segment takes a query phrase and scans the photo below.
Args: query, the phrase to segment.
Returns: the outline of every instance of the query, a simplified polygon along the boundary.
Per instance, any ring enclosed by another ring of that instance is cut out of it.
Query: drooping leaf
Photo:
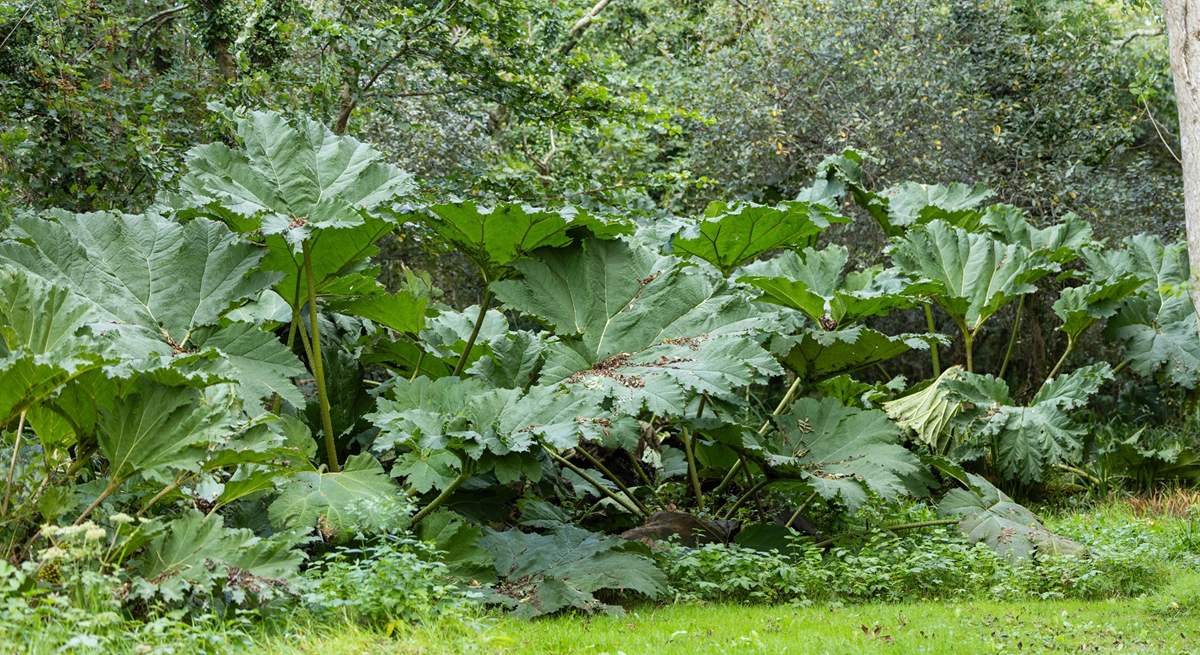
[[[1144,284],[1144,280],[1131,273],[1117,277],[1087,282],[1080,286],[1064,288],[1053,305],[1053,310],[1063,323],[1058,328],[1074,341],[1091,326],[1116,314],[1124,302]]]
[[[682,255],[699,258],[711,264],[727,276],[737,267],[754,260],[763,253],[780,248],[804,248],[814,245],[818,235],[832,224],[849,222],[848,218],[839,215],[823,204],[793,201],[774,206],[767,206],[750,203],[737,203],[732,205],[722,202],[709,203],[702,218],[680,231],[671,240],[672,251]]]
[[[487,280],[501,279],[513,262],[541,248],[557,248],[569,245],[577,239],[589,236],[606,239],[631,232],[633,227],[625,221],[604,219],[572,207],[555,210],[516,204],[482,207],[471,201],[437,205],[428,208],[421,218],[440,237],[453,245],[484,270]]]
[[[1037,291],[1034,282],[1054,271],[1053,265],[1043,257],[1030,252],[1020,245],[1005,244],[989,235],[967,231],[936,220],[894,239],[888,249],[895,264],[904,273],[930,281],[936,287],[929,293],[951,317],[971,332],[975,332],[1002,307],[1019,296]]]
[[[540,253],[538,258],[516,262],[523,279],[493,284],[495,295],[508,308],[533,316],[548,326],[558,339],[548,342],[538,384],[566,383],[571,386],[603,390],[622,414],[635,415],[644,407],[660,415],[681,415],[692,397],[704,392],[714,398],[736,402],[736,391],[778,373],[778,366],[770,354],[759,346],[760,333],[771,325],[770,317],[758,312],[745,296],[721,280],[644,247],[616,241],[589,241],[577,248]]]
[[[948,381],[962,379],[963,369],[958,366],[948,367],[938,378],[920,390],[884,404],[884,410],[899,426],[911,430],[917,437],[918,441],[927,445],[936,453],[945,453],[949,445],[950,434],[949,427],[961,408],[961,402],[947,385]]]
[[[909,493],[912,489],[906,479],[921,470],[920,461],[900,444],[900,432],[883,411],[849,408],[832,398],[817,399],[803,398],[796,402],[788,413],[778,418],[776,428],[762,437],[755,435],[745,437],[749,452],[766,467],[777,474],[803,480],[825,499],[839,499],[852,511],[866,501],[868,491],[890,499]]]
[[[943,515],[960,518],[959,526],[965,536],[972,541],[983,542],[1002,555],[1014,560],[1029,558],[1035,551],[1047,554],[1073,554],[1083,551],[1082,545],[1050,532],[1032,512],[1015,502],[985,479],[975,474],[968,474],[970,489],[954,489],[946,494],[938,508]]]
[[[461,517],[449,511],[441,510],[433,513],[423,520],[418,527],[418,535],[422,540],[432,544],[440,551],[442,560],[447,564],[453,574],[466,579],[487,583],[495,580],[493,557],[479,544],[484,534],[482,529],[467,522]]]
[[[848,273],[844,270],[849,259],[849,250],[837,244],[821,250],[807,249],[800,253],[788,252],[769,260],[751,264],[741,271],[737,281],[750,284],[764,292],[759,300],[799,310],[826,329],[853,323],[867,317],[886,314],[896,308],[911,307],[916,296],[924,291],[927,285],[915,284],[892,271],[875,268]]]
[[[510,530],[503,532],[489,531],[479,543],[495,557],[494,567],[502,582],[497,586],[497,600],[511,606],[515,615],[530,618],[572,608],[587,612],[602,611],[618,614],[623,612],[621,607],[603,604],[592,594],[601,590],[632,591],[651,598],[657,597],[666,587],[666,579],[649,558],[631,551],[637,546],[632,542],[591,532],[572,526],[563,526],[546,535]]]
[[[350,456],[341,471],[336,473],[316,471],[296,473],[281,489],[278,498],[270,504],[268,512],[272,523],[281,528],[317,529],[326,539],[335,537],[348,527],[356,524],[356,518],[365,513],[389,511],[400,503],[399,490],[387,475],[378,461],[366,453]]]

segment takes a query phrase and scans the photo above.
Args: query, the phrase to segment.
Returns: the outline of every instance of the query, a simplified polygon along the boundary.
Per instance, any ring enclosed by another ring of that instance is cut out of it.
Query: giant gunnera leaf
[[[759,300],[788,307],[800,311],[827,330],[856,322],[867,317],[886,314],[895,308],[912,307],[917,296],[933,286],[925,284],[917,284],[894,271],[875,268],[846,273],[845,268],[849,260],[849,252],[844,246],[832,245],[822,250],[807,249],[801,252],[788,252],[769,260],[749,264],[739,274],[738,281],[750,284],[763,292]]]
[[[65,287],[50,282],[22,269],[0,265],[0,378],[0,426],[7,425],[23,412],[37,408],[41,402],[56,397],[65,385],[108,362],[101,353],[108,348],[90,334],[81,334],[87,324],[90,313],[88,305]]]
[[[234,149],[220,142],[194,147],[187,156],[187,169],[177,195],[166,198],[171,205],[187,214],[207,215],[227,222],[233,229],[262,239],[267,251],[261,268],[281,273],[274,290],[296,310],[307,300],[310,276],[316,296],[336,300],[344,313],[353,313],[402,332],[419,332],[424,314],[424,302],[408,293],[390,294],[378,282],[370,258],[378,252],[376,243],[396,227],[396,219],[387,211],[393,202],[415,191],[413,176],[383,161],[381,152],[349,136],[337,135],[315,119],[299,118],[291,121],[277,112],[258,111],[233,115],[239,148]]]
[[[188,594],[208,596],[216,589],[222,590],[237,600],[249,595],[269,595],[272,590],[286,587],[297,573],[304,554],[285,541],[264,539],[256,536],[249,530],[225,527],[219,514],[205,515],[191,509],[164,526],[162,532],[149,541],[144,550],[136,559],[132,567],[138,576],[131,587],[132,596],[148,599],[160,594],[164,600],[179,602]]]
[[[919,459],[900,444],[900,430],[882,411],[851,408],[832,398],[802,398],[795,403],[790,411],[776,420],[777,428],[762,436],[747,435],[744,442],[749,455],[760,462],[772,475],[802,480],[823,498],[842,501],[851,511],[862,505],[871,491],[884,498],[894,498],[917,490],[906,480],[923,469]]]
[[[398,512],[402,508],[398,489],[375,458],[366,453],[350,456],[340,472],[307,471],[294,474],[289,481],[282,485],[278,496],[269,507],[268,514],[272,524],[280,528],[309,530],[314,528],[326,541],[333,541],[346,536],[346,532],[354,526],[361,524],[360,520],[374,514],[385,515]]]
[[[689,402],[704,393],[716,400],[737,402],[737,391],[781,372],[773,357],[759,345],[763,333],[774,325],[774,318],[755,309],[747,296],[720,278],[645,247],[621,241],[590,240],[573,248],[540,251],[537,256],[514,263],[522,278],[493,284],[495,295],[508,308],[531,316],[544,323],[557,338],[546,345],[538,384],[565,383],[570,386],[601,390],[621,414],[636,415],[644,408],[661,416],[683,414]]]
[[[936,219],[925,225],[917,227],[894,239],[888,250],[896,267],[908,275],[931,282],[933,287],[928,293],[951,317],[965,333],[975,334],[990,317],[1006,304],[1022,295],[1037,291],[1034,282],[1056,270],[1048,260],[1017,244],[1006,244],[987,234],[971,232]]]
[[[1200,344],[1196,312],[1188,293],[1190,274],[1185,243],[1166,245],[1156,236],[1139,235],[1128,240],[1127,257],[1110,257],[1108,261],[1119,269],[1122,264],[1132,273],[1149,281],[1134,298],[1129,299],[1108,322],[1107,332],[1124,346],[1132,370],[1140,375],[1149,376],[1162,372],[1170,382],[1193,389],[1200,380]]]
[[[232,380],[249,408],[276,394],[298,406],[303,400],[290,378],[304,374],[302,364],[271,334],[250,324],[225,321],[223,316],[264,292],[274,277],[257,270],[263,251],[239,238],[222,224],[198,218],[183,224],[158,215],[76,214],[53,212],[44,217],[26,216],[17,219],[0,240],[0,263],[41,280],[48,300],[69,292],[73,308],[69,324],[108,336],[107,356],[122,363],[110,368],[126,372],[173,366],[185,373]]]
[[[511,263],[541,248],[556,248],[566,246],[581,238],[589,236],[605,239],[632,232],[632,225],[625,221],[602,218],[572,207],[550,209],[518,204],[505,204],[493,206],[481,206],[472,201],[429,206],[420,219],[443,239],[456,247],[481,268],[487,280],[496,280],[505,276]]]
[[[1019,245],[1032,253],[1043,256],[1055,263],[1067,263],[1080,258],[1085,248],[1094,244],[1090,223],[1074,214],[1068,214],[1062,222],[1042,228],[1036,227],[1029,222],[1023,211],[1011,205],[997,204],[989,207],[984,211],[981,221],[982,227],[1005,243]]]
[[[1082,455],[1084,428],[1071,419],[1070,411],[1084,406],[1111,374],[1109,364],[1101,362],[1047,380],[1026,407],[1019,405],[1012,399],[1006,382],[993,376],[966,372],[942,382],[964,406],[960,417],[973,432],[994,442],[995,468],[1007,479],[1029,482],[1041,480],[1047,468],[1054,464],[1077,464]]]
[[[874,194],[857,194],[860,203],[865,202],[865,208],[878,222],[888,236],[899,236],[912,227],[938,220],[954,225],[970,229],[977,225],[981,217],[980,205],[994,194],[988,189],[980,184],[972,186],[960,183],[953,183],[949,185],[932,185],[913,182],[904,182]]]
[[[1050,532],[1032,512],[1017,503],[982,477],[974,474],[967,474],[970,489],[953,489],[945,495],[938,508],[943,515],[959,518],[959,526],[964,535],[972,541],[985,543],[998,553],[1013,560],[1030,558],[1035,552],[1046,554],[1074,554],[1084,550],[1080,544]]]
[[[394,476],[403,477],[408,485],[419,492],[448,487],[465,461],[472,461],[477,472],[494,471],[502,484],[524,477],[540,477],[539,443],[558,449],[575,448],[583,442],[597,442],[608,446],[636,444],[638,424],[630,418],[613,417],[604,407],[603,393],[586,389],[566,390],[557,385],[532,387],[527,393],[520,389],[490,388],[479,380],[450,377],[432,380],[422,377],[412,380],[396,380],[378,402],[378,410],[367,417],[380,429],[372,448],[383,455],[398,453]]]
[[[787,335],[776,338],[772,346],[784,352],[781,360],[785,366],[799,377],[810,382],[816,382],[859,370],[899,356],[913,349],[927,349],[931,343],[941,343],[941,335],[913,334],[888,335],[861,325],[850,327],[829,331],[817,329],[805,329],[798,335]]]
[[[848,218],[836,214],[825,204],[793,201],[774,206],[767,206],[750,203],[737,203],[732,205],[722,202],[711,203],[706,209],[703,217],[684,228],[670,239],[673,252],[707,261],[727,276],[737,267],[754,260],[763,253],[780,248],[805,248],[813,245],[821,232],[832,224],[849,222]]]
[[[593,595],[600,590],[631,591],[653,599],[666,589],[666,577],[649,558],[637,552],[639,543],[595,533],[573,526],[563,526],[546,535],[510,530],[502,532],[489,531],[479,544],[494,556],[494,566],[500,581],[495,586],[492,600],[511,608],[516,616],[529,619],[571,608],[586,612],[604,611],[611,614],[623,614],[622,607],[603,603]]]

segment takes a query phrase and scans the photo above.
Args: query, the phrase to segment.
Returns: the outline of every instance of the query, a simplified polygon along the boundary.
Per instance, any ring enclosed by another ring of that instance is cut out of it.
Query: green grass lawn
[[[260,652],[332,655],[355,653],[496,653],[693,655],[735,653],[795,653],[812,654],[883,653],[894,655],[913,653],[948,654],[977,653],[1200,653],[1200,574],[1184,572],[1165,590],[1147,598],[1092,602],[1045,601],[1006,603],[974,601],[880,605],[792,607],[678,606],[635,608],[623,617],[591,617],[567,616],[526,622],[502,618],[482,619],[480,626],[438,625],[391,637],[349,626],[305,629],[263,640],[257,647]]]

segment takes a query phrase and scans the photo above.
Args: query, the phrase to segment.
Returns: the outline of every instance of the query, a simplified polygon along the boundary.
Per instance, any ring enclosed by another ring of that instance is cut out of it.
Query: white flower
[[[121,525],[133,523],[135,519],[131,516],[127,514],[118,512],[109,516],[109,521],[116,525]]]
[[[69,553],[65,550],[56,546],[51,547],[43,550],[39,553],[39,559],[43,562],[52,562],[58,560],[66,559],[69,557]]]
[[[106,535],[106,529],[96,526],[87,530],[85,534],[85,540],[90,541],[101,541]]]

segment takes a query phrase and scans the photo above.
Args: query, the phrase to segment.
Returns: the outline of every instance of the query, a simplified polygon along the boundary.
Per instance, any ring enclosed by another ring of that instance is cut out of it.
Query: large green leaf
[[[625,221],[604,219],[571,207],[554,210],[519,204],[511,204],[483,207],[472,201],[433,205],[422,214],[422,220],[435,232],[480,266],[489,281],[503,277],[513,262],[541,248],[556,248],[569,245],[579,238],[590,236],[605,239],[632,232],[632,225]]]
[[[866,209],[878,222],[888,236],[898,236],[914,226],[938,220],[961,227],[972,228],[979,223],[981,215],[979,206],[993,194],[983,185],[970,186],[959,182],[948,185],[931,185],[912,182],[905,182],[882,191],[877,194],[855,194],[861,196],[859,203],[866,201]]]
[[[1087,432],[1071,419],[1070,411],[1086,405],[1089,399],[1112,374],[1110,366],[1101,362],[1046,381],[1027,406],[1018,405],[1011,397],[1006,382],[993,376],[965,373],[944,383],[961,402],[966,403],[960,417],[981,436],[994,440],[997,459],[994,465],[1005,478],[1029,482],[1041,480],[1046,469],[1051,465],[1078,463],[1082,455],[1082,438]]]
[[[134,370],[173,366],[185,374],[198,371],[233,380],[249,407],[276,392],[294,403],[301,398],[289,379],[304,372],[300,362],[268,333],[247,323],[236,323],[218,327],[225,315],[270,287],[272,276],[256,271],[263,251],[237,237],[221,224],[202,219],[180,224],[158,215],[72,214],[54,211],[45,218],[27,216],[17,220],[0,241],[0,261],[41,280],[47,303],[70,303],[70,318],[56,329],[69,325],[73,332],[84,326],[106,335],[107,357],[124,361],[124,368]]]
[[[852,372],[892,359],[913,349],[927,349],[931,341],[940,341],[937,337],[924,334],[903,334],[893,336],[860,325],[831,331],[812,329],[805,330],[797,337],[786,337],[777,339],[777,344],[788,348],[781,360],[786,367],[807,381],[815,382]]]
[[[832,245],[822,250],[807,249],[800,253],[788,252],[774,258],[746,266],[739,275],[738,281],[750,284],[763,292],[760,300],[799,310],[826,329],[855,322],[867,317],[886,314],[893,309],[912,306],[915,297],[929,289],[930,285],[915,284],[893,271],[874,268],[848,273],[844,270],[849,259],[848,249],[838,245]]]
[[[714,202],[707,207],[702,218],[684,228],[671,239],[671,247],[674,252],[704,260],[716,267],[727,277],[736,267],[753,260],[763,253],[780,248],[804,248],[814,245],[819,234],[832,224],[849,222],[848,218],[837,214],[824,204],[794,201],[774,206],[767,206],[750,203],[734,203]]]
[[[235,230],[261,238],[267,252],[261,267],[282,274],[274,290],[296,309],[307,301],[309,269],[317,296],[339,300],[338,310],[359,315],[400,331],[417,333],[424,315],[424,301],[407,293],[389,294],[377,280],[369,259],[378,252],[377,242],[395,228],[395,219],[386,211],[396,199],[411,194],[415,188],[412,176],[384,162],[379,151],[351,137],[335,134],[316,120],[301,118],[290,122],[279,113],[256,111],[234,117],[240,148],[236,151],[221,143],[204,144],[189,151],[186,173],[172,204],[190,214],[205,214],[228,222]],[[307,264],[303,252],[310,254]]]
[[[592,594],[604,589],[633,591],[653,599],[666,589],[666,578],[648,557],[629,551],[637,545],[624,539],[597,534],[572,526],[563,526],[546,535],[511,530],[503,532],[490,531],[479,543],[495,557],[494,567],[501,580],[496,599],[513,608],[515,615],[526,618],[550,614],[569,607],[588,612],[601,610],[611,613],[622,613],[621,607],[603,604]]]
[[[199,219],[183,224],[156,215],[74,214],[55,212],[42,219],[31,215],[16,219],[0,244],[0,259],[73,292],[92,309],[87,322],[99,331],[114,330],[122,336],[122,346],[160,355],[191,347],[190,337],[197,328],[216,324],[227,311],[258,294],[271,283],[271,277],[255,270],[263,252],[240,239],[221,224]]]
[[[0,266],[0,369],[4,382],[0,387],[0,425],[6,425],[21,412],[35,407],[42,401],[56,396],[66,383],[102,366],[106,360],[99,354],[107,348],[89,334],[79,334],[88,321],[90,313],[88,305],[64,287],[53,284],[22,269]]]
[[[364,213],[414,191],[412,176],[386,163],[376,149],[351,137],[335,134],[318,121],[304,117],[290,122],[280,113],[256,111],[236,117],[235,123],[241,150],[233,150],[221,142],[194,147],[187,155],[187,171],[180,184],[186,202],[194,206],[215,205],[244,219],[252,219],[264,235],[282,234],[295,252],[314,230],[329,228],[349,228],[364,225]]]
[[[326,540],[332,540],[350,527],[359,524],[358,518],[374,513],[385,514],[397,508],[400,502],[399,490],[372,456],[366,453],[350,456],[340,472],[309,471],[296,473],[287,483],[281,486],[278,498],[269,506],[268,513],[272,524],[282,528],[317,529]]]
[[[639,430],[633,419],[613,417],[603,406],[604,394],[587,388],[568,391],[557,386],[536,386],[525,392],[519,389],[489,389],[480,382],[449,377],[432,381],[422,377],[412,381],[397,380],[386,396],[379,399],[377,411],[368,417],[381,431],[372,447],[384,454],[402,446],[424,458],[427,451],[450,450],[476,460],[531,452],[538,440],[560,449],[574,448],[584,441],[609,444],[635,441]],[[400,474],[410,475],[414,470],[427,475],[425,468],[416,469],[411,458],[402,458]],[[436,486],[445,481],[442,475],[434,480]]]
[[[907,274],[930,281],[935,286],[929,293],[964,330],[974,333],[1004,305],[1022,295],[1037,291],[1034,282],[1054,271],[1054,266],[1043,257],[1032,253],[1020,245],[1003,243],[990,235],[970,232],[938,220],[911,230],[892,241],[889,251],[896,266]]]
[[[975,474],[968,474],[970,489],[954,489],[947,493],[938,507],[941,514],[959,518],[959,527],[969,540],[985,543],[1002,555],[1014,560],[1028,558],[1036,551],[1045,554],[1074,554],[1083,550],[1081,545],[1050,532],[1032,512],[1015,502],[985,479]]]
[[[1032,226],[1021,210],[1011,205],[999,204],[988,207],[984,212],[981,224],[1004,243],[1020,245],[1031,253],[1044,256],[1054,263],[1066,263],[1078,259],[1086,247],[1095,243],[1092,238],[1092,228],[1089,222],[1073,214],[1068,214],[1062,222],[1043,228]]]
[[[1123,344],[1132,370],[1140,375],[1149,376],[1162,371],[1171,382],[1187,388],[1194,388],[1200,380],[1200,342],[1196,312],[1188,293],[1190,274],[1185,243],[1164,245],[1158,237],[1139,234],[1128,241],[1128,258],[1111,260],[1127,266],[1137,275],[1150,281],[1138,296],[1129,300],[1108,323],[1107,332]]]
[[[1091,326],[1115,315],[1124,302],[1144,284],[1144,280],[1133,274],[1125,274],[1120,276],[1101,280],[1089,281],[1080,286],[1064,288],[1053,305],[1053,310],[1063,323],[1058,328],[1072,340],[1075,340]]]
[[[115,387],[117,395],[98,407],[97,434],[100,451],[109,462],[109,476],[115,480],[124,480],[135,473],[151,471],[163,467],[195,469],[204,453],[195,446],[226,440],[234,429],[230,425],[233,409],[227,404],[210,402],[195,388],[164,385],[146,376]]]
[[[493,284],[496,297],[508,308],[533,316],[548,326],[557,338],[547,344],[539,384],[565,382],[570,385],[603,390],[622,413],[633,415],[645,408],[660,415],[681,415],[691,399],[702,393],[719,400],[738,401],[736,391],[780,372],[775,360],[758,343],[761,333],[772,325],[771,318],[754,308],[749,298],[720,279],[644,247],[617,241],[590,240],[575,248],[540,252],[537,259],[524,259],[515,264],[523,278]]]
[[[133,587],[134,596],[149,597],[156,593],[169,601],[183,600],[186,590],[206,595],[215,587],[220,587],[229,593],[242,596],[249,592],[255,594],[288,584],[297,573],[304,556],[285,542],[260,539],[249,530],[226,528],[219,514],[204,515],[193,509],[165,526],[161,534],[150,540],[144,552],[137,559],[134,568],[139,576]]]
[[[745,444],[754,458],[759,460],[772,474],[801,479],[825,499],[838,499],[852,511],[866,502],[868,490],[884,498],[894,498],[914,491],[906,479],[921,470],[920,461],[900,444],[900,432],[883,411],[851,408],[832,398],[802,398],[795,403],[790,411],[776,420],[777,427],[762,437],[752,435],[745,437]]]

